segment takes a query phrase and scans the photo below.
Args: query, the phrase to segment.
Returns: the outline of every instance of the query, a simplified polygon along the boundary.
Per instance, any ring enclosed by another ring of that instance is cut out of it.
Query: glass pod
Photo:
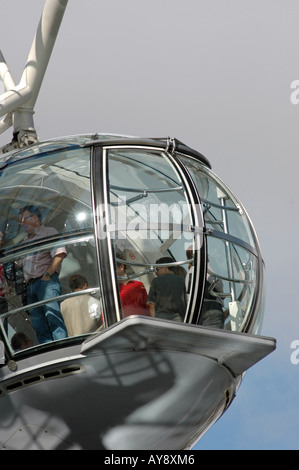
[[[0,160],[0,230],[2,235],[1,246],[1,333],[10,355],[22,354],[40,346],[57,347],[64,341],[83,341],[87,335],[98,333],[131,315],[155,317],[162,321],[173,321],[248,333],[258,333],[261,325],[263,305],[263,262],[254,229],[244,207],[219,178],[212,172],[210,164],[205,157],[176,140],[162,139],[137,139],[114,136],[87,135],[47,142],[8,154]],[[66,333],[60,337],[56,335],[45,341],[38,334],[36,324],[33,320],[36,309],[50,309],[50,303],[58,305]],[[64,250],[65,254],[57,272],[60,288],[46,299],[29,296],[29,290],[39,285],[44,288],[47,281],[45,277],[46,262],[40,266],[40,260]],[[73,305],[84,299],[85,309],[76,325],[70,323],[66,313],[66,302],[72,301]],[[159,307],[154,292],[155,279],[167,271],[169,280]],[[48,229],[41,233],[40,225]],[[184,298],[178,296],[182,291]]]

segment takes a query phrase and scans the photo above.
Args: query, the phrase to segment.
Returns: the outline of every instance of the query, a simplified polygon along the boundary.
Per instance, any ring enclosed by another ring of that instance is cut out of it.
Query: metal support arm
[[[16,87],[8,68],[2,53],[0,53],[0,76],[7,91],[0,98],[0,117],[7,115],[0,123],[0,133],[7,129],[11,122],[14,129],[13,149],[16,145],[20,147],[30,144],[37,139],[33,121],[34,108],[38,95],[49,61],[67,4],[69,0],[46,0],[39,24],[29,54],[20,82]],[[6,151],[11,151],[10,144],[1,150]],[[10,121],[10,113],[12,113],[12,118]]]

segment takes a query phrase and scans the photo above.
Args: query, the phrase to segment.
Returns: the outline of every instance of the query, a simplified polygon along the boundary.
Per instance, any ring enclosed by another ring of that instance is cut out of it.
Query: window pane
[[[217,238],[208,237],[208,258],[207,277],[208,285],[207,289],[210,295],[208,296],[209,300],[213,299],[222,300],[225,317],[225,328],[235,330],[241,331],[248,319],[248,316],[251,312],[252,305],[255,295],[257,268],[257,258],[248,251],[239,246]]]
[[[43,154],[20,162],[3,170],[0,177],[1,185],[1,197],[0,208],[1,222],[0,229],[4,234],[4,247],[15,245],[25,239],[26,234],[19,223],[19,209],[27,205],[37,205],[41,212],[43,223],[49,226],[53,224],[59,233],[92,227],[92,221],[90,187],[89,150],[81,149],[69,151],[59,152],[52,154]]]
[[[254,239],[252,234],[252,230],[246,214],[239,203],[224,184],[207,168],[190,158],[181,157],[182,161],[186,164],[196,185],[201,200],[206,227],[218,231],[226,232],[226,226],[229,234],[255,247]],[[226,224],[225,226],[224,215],[226,219]]]
[[[258,276],[258,252],[250,221],[241,205],[222,182],[208,169],[192,158],[180,157],[188,169],[197,189],[201,201],[204,219],[207,230],[207,252],[208,258],[206,287],[201,322],[207,314],[208,307],[215,301],[222,307],[224,314],[224,328],[243,331],[248,323],[249,317],[255,315],[254,306],[260,287]],[[201,324],[210,326],[209,322]]]
[[[121,303],[123,316],[135,314],[153,314],[158,317],[180,321],[184,321],[187,307],[185,287],[185,279],[189,263],[185,252],[189,246],[193,248],[194,237],[190,229],[192,218],[185,188],[176,169],[164,154],[156,151],[132,150],[123,150],[109,151],[109,179],[111,220],[114,227],[114,238]],[[158,260],[165,265],[159,274],[155,267]],[[164,288],[162,301],[160,287],[163,282]],[[138,299],[135,306],[133,298]]]
[[[27,158],[5,168],[0,175],[0,226],[2,234],[2,299],[2,327],[10,343],[13,338],[12,349],[17,351],[29,346],[91,332],[102,325],[102,314],[93,228],[92,206],[91,205],[89,149],[72,149],[34,155],[33,158]],[[83,315],[74,315],[75,329],[71,328],[63,318],[68,316],[66,305],[72,303],[72,312],[81,302]],[[70,279],[79,273],[85,279],[78,281],[75,288],[70,286]],[[64,306],[64,316],[61,312],[61,301]],[[71,299],[65,299],[72,292]],[[98,298],[98,303],[92,300]]]

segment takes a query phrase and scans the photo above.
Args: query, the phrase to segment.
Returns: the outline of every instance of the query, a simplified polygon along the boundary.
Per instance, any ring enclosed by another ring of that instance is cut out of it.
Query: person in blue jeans
[[[28,255],[22,260],[23,272],[27,290],[27,305],[49,299],[50,301],[28,310],[38,339],[40,343],[45,343],[50,341],[62,339],[68,336],[67,330],[60,310],[60,306],[59,302],[51,299],[61,295],[61,285],[59,279],[62,261],[67,255],[64,246],[50,250],[41,250],[32,254]],[[33,205],[28,205],[21,209],[19,213],[19,220],[27,235],[26,241],[35,241],[58,233],[56,229],[52,227],[45,227],[41,222],[41,213],[38,207]]]

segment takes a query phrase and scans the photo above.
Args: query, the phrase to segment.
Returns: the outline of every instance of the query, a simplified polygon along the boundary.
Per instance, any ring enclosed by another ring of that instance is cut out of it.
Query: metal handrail
[[[68,298],[77,296],[99,292],[101,293],[101,289],[98,287],[92,287],[94,288],[90,288],[79,291],[69,293],[54,297],[49,298],[45,300],[26,305],[10,311],[0,314],[0,318],[6,318],[21,312],[23,311],[30,310],[34,308],[39,307],[53,301],[62,301]]]

